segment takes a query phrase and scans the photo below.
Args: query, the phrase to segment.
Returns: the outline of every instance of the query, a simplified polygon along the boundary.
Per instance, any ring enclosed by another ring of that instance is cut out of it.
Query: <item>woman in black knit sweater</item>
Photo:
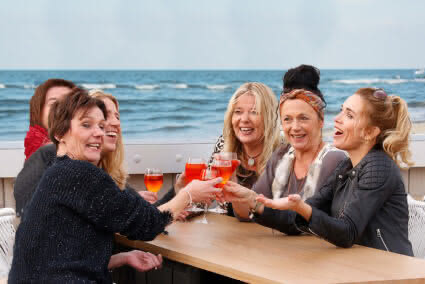
[[[79,91],[54,105],[49,116],[49,135],[57,147],[57,158],[53,165],[47,169],[26,211],[26,216],[20,225],[16,234],[13,263],[9,276],[9,283],[34,282],[84,281],[111,282],[107,267],[111,255],[114,233],[120,233],[131,239],[152,240],[187,206],[193,201],[200,202],[213,198],[219,190],[213,186],[221,181],[220,178],[205,182],[197,181],[191,183],[183,189],[169,202],[156,208],[139,196],[120,189],[109,175],[96,166],[99,162],[104,135],[104,125],[107,114],[103,101],[90,97],[85,91]]]

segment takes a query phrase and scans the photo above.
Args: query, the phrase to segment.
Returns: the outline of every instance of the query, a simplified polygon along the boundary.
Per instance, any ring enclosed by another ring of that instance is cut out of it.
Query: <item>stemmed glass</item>
[[[158,192],[160,189],[163,183],[163,174],[161,170],[160,169],[152,168],[146,168],[144,178],[144,182],[146,187],[148,191],[153,192]]]
[[[217,169],[210,167],[207,168],[202,170],[201,173],[201,179],[204,181],[210,180],[216,178],[220,176],[220,172]],[[208,209],[209,205],[206,203],[205,202],[204,209],[204,214],[202,222],[203,223],[207,224],[208,222],[206,218],[206,216]],[[215,186],[218,187],[219,183]]]
[[[190,157],[187,162],[185,166],[185,168],[186,184],[190,183],[192,180],[196,179],[201,180],[201,171],[207,168],[207,166],[204,159],[200,158],[194,158]]]

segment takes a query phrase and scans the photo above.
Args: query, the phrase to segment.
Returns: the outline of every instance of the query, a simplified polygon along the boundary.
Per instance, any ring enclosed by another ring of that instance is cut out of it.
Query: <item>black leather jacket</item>
[[[361,245],[411,256],[413,256],[411,244],[408,238],[408,212],[407,197],[399,168],[395,163],[384,151],[377,149],[372,149],[354,169],[349,158],[341,162],[326,184],[311,197],[306,202],[312,206],[312,213],[309,223],[293,211],[283,211],[266,208],[263,214],[253,219],[259,223],[279,230],[288,234],[298,234],[302,232],[308,232],[324,239],[340,247],[350,247],[354,244]]]

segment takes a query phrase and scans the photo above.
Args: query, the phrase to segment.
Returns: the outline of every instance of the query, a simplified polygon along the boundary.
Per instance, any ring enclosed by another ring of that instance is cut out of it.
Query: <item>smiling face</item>
[[[245,93],[238,98],[234,107],[232,118],[232,126],[234,131],[237,138],[242,144],[247,145],[255,145],[259,143],[262,139],[264,134],[264,125],[262,117],[256,110],[255,97],[249,93]]]
[[[112,100],[108,98],[101,99],[105,104],[108,115],[105,126],[105,133],[103,149],[106,152],[112,152],[116,150],[117,143],[119,134],[120,136],[121,134],[120,121],[120,117],[119,113],[115,104]]]
[[[349,152],[361,148],[365,142],[365,131],[368,121],[365,111],[365,101],[359,95],[355,94],[347,99],[342,106],[341,111],[334,119],[335,123],[334,142],[334,146],[338,148]]]
[[[305,152],[316,149],[315,147],[321,143],[321,130],[323,126],[323,122],[319,117],[315,110],[305,101],[298,99],[289,99],[283,103],[280,109],[282,127],[286,138],[291,146],[297,151]]]
[[[94,107],[86,111],[80,110],[79,109],[72,119],[70,124],[70,128],[60,140],[60,143],[65,146],[64,152],[72,159],[87,161],[97,165],[101,156],[101,147],[103,143],[105,118],[101,110],[97,107]]]
[[[42,126],[47,129],[48,127],[48,116],[52,105],[57,101],[61,99],[68,93],[72,90],[71,89],[67,87],[63,86],[55,86],[57,87],[52,87],[48,90],[46,94],[45,101],[42,111]]]

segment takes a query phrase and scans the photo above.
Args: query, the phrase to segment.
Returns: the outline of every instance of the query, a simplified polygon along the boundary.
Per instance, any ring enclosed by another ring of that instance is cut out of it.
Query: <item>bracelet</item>
[[[192,197],[189,191],[186,189],[187,190],[182,190],[182,191],[187,193],[189,197],[189,202],[188,206],[192,206],[193,202],[192,201]]]
[[[252,219],[254,218],[259,205],[259,203],[256,199],[255,202],[254,208],[251,208],[249,212],[249,218]]]

